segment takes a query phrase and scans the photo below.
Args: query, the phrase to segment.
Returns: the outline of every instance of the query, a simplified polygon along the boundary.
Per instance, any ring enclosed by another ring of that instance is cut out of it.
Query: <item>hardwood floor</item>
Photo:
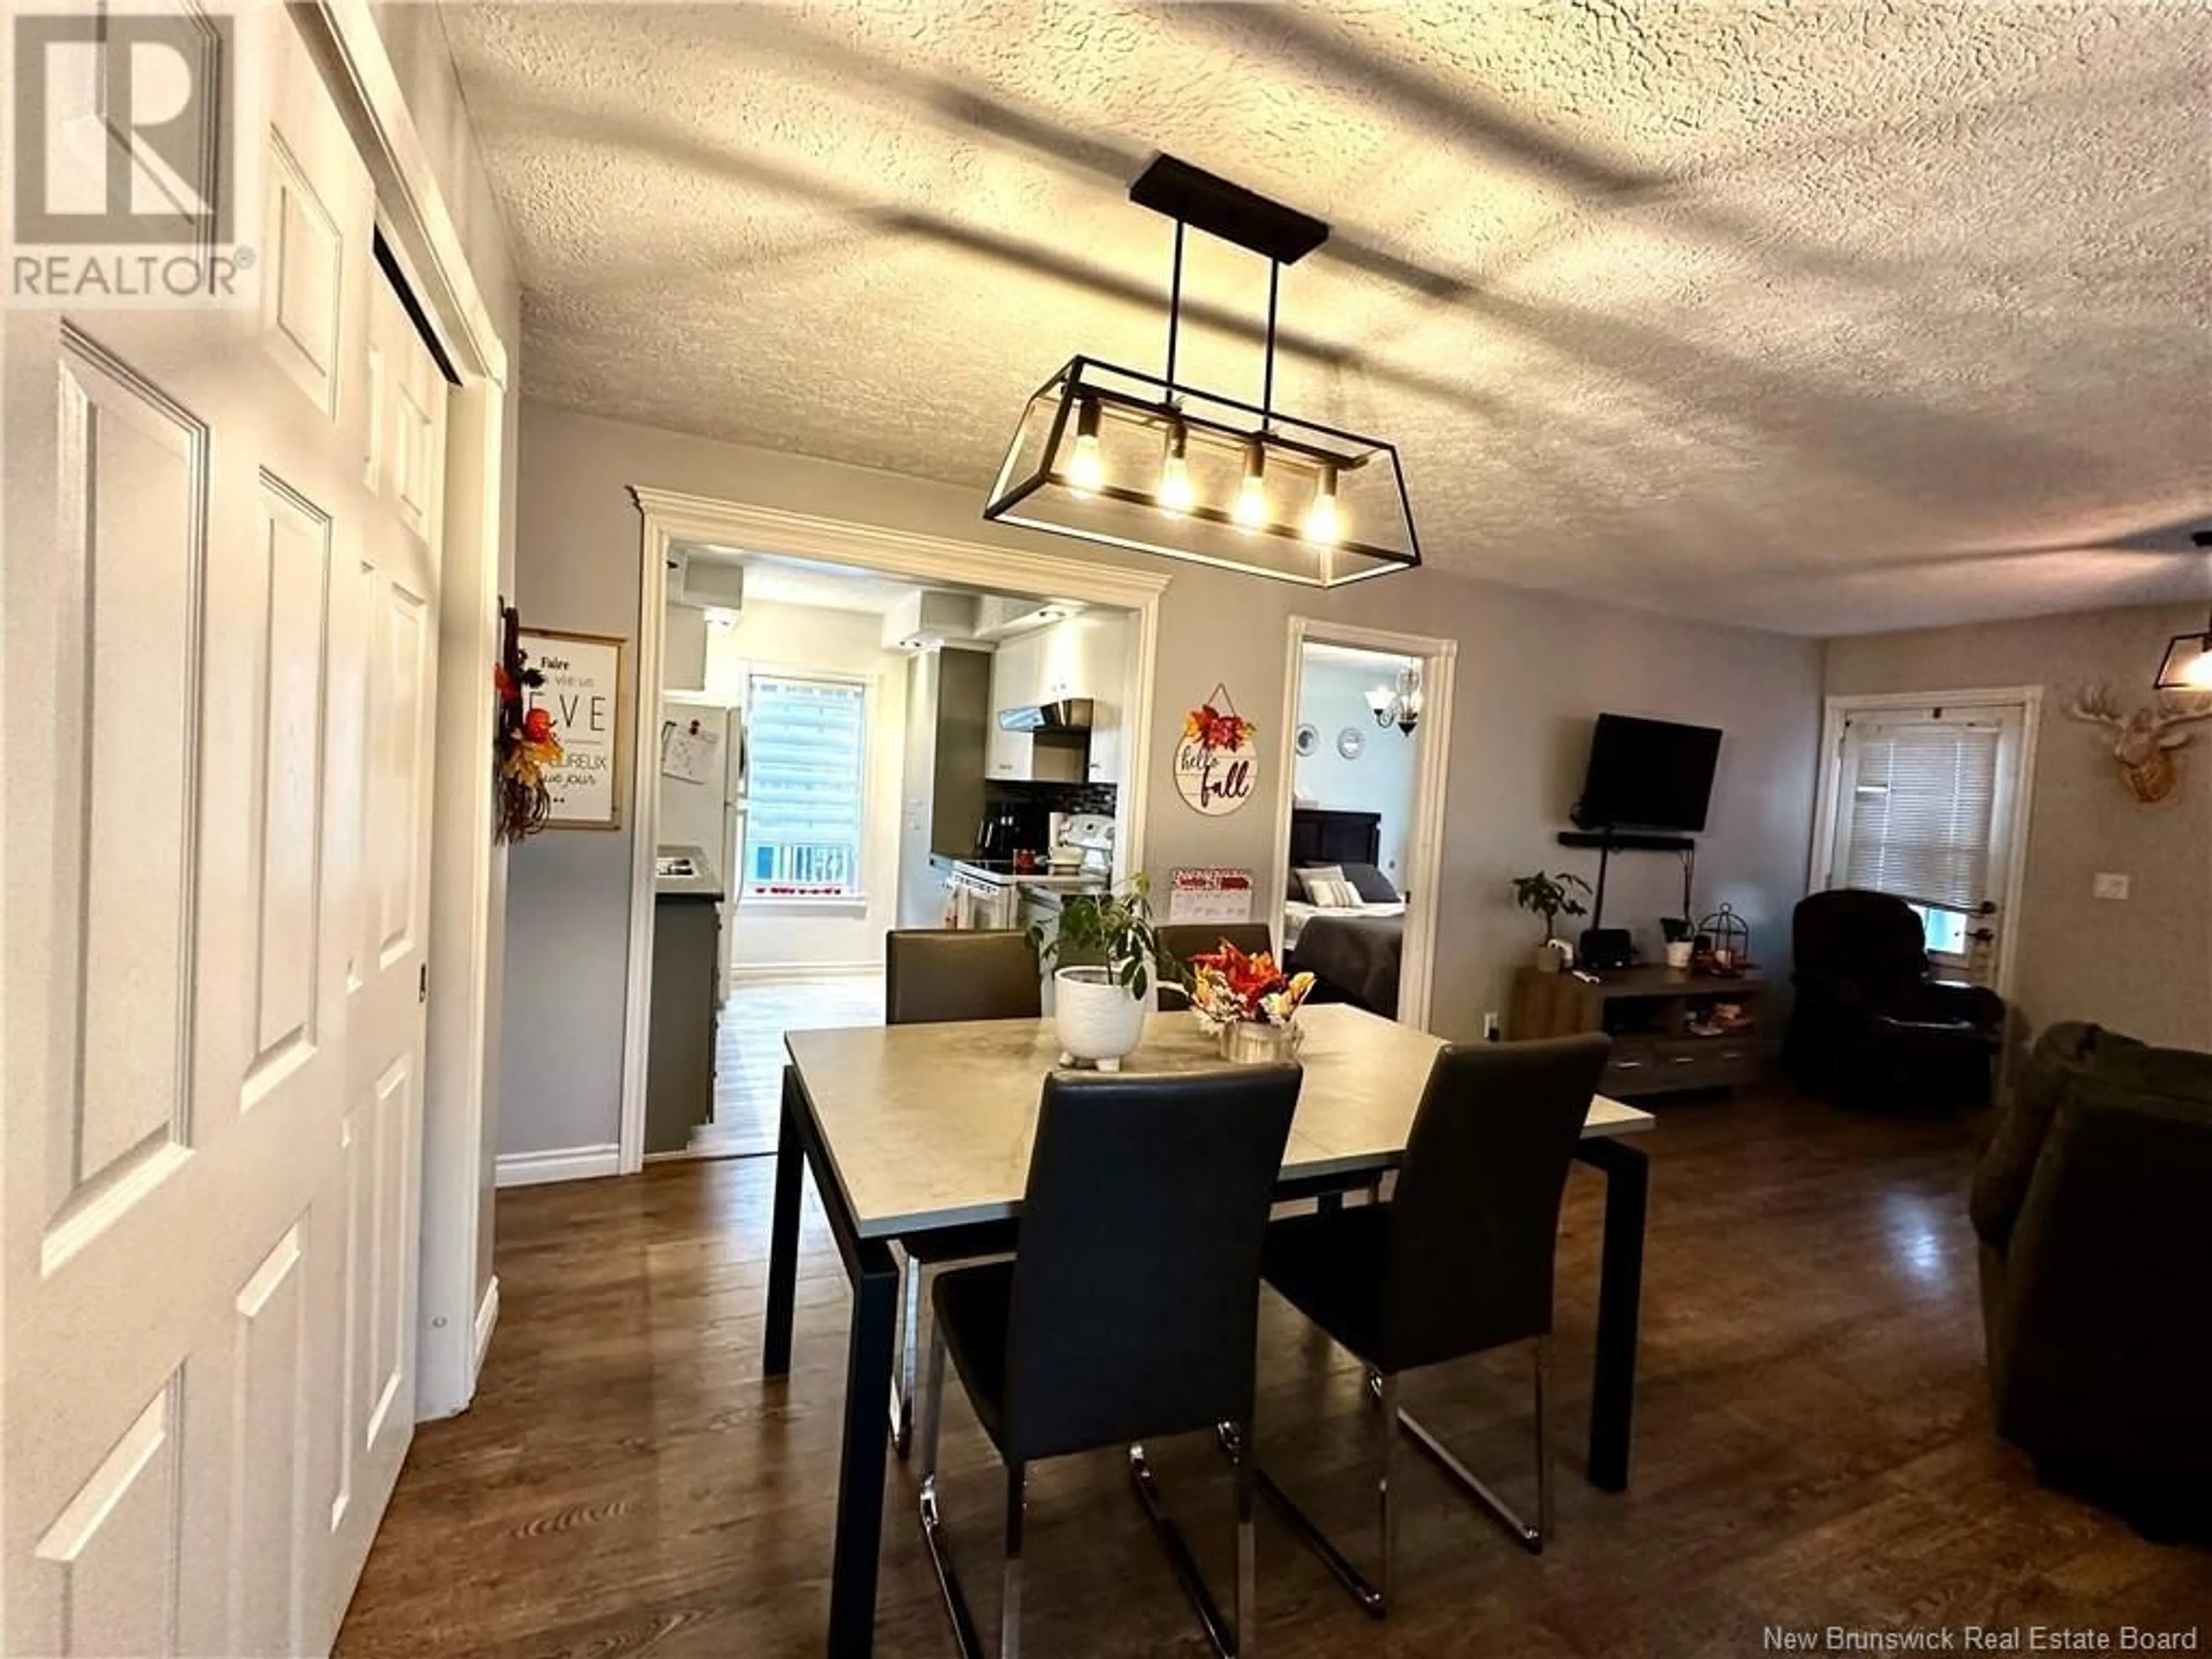
[[[694,1130],[690,1150],[703,1156],[739,1157],[770,1154],[775,1149],[779,1120],[785,1031],[793,1028],[823,1028],[880,1024],[885,1000],[884,975],[877,973],[809,981],[756,981],[732,987],[719,1021],[713,1121]]]
[[[1972,1239],[1963,1212],[1970,1136],[1953,1124],[1863,1119],[1775,1095],[1662,1105],[1653,1165],[1636,1458],[1631,1492],[1606,1497],[1580,1478],[1593,1328],[1599,1182],[1577,1171],[1562,1239],[1557,1400],[1558,1532],[1541,1558],[1526,1556],[1410,1454],[1404,1472],[1396,1610],[1370,1625],[1262,1508],[1259,1654],[1635,1657],[1759,1654],[1765,1627],[2203,1627],[2196,1647],[2212,1648],[2212,1554],[2148,1544],[2107,1516],[2038,1487],[2021,1455],[1993,1439],[1983,1382]],[[471,1412],[422,1429],[340,1638],[341,1655],[786,1656],[821,1650],[849,1294],[810,1194],[792,1376],[764,1386],[758,1363],[771,1166],[749,1160],[660,1165],[639,1178],[502,1192],[497,1217],[504,1315]],[[1025,1650],[1040,1656],[1200,1655],[1204,1645],[1112,1455],[1037,1465],[1031,1474]],[[1362,1560],[1374,1547],[1364,1462],[1375,1446],[1354,1368],[1270,1296],[1263,1310],[1260,1449],[1271,1470]],[[1409,1376],[1404,1401],[1513,1500],[1533,1498],[1524,1363],[1511,1352]],[[995,1640],[998,1466],[963,1401],[948,1407],[944,1499],[977,1617]],[[893,1464],[878,1652],[933,1657],[954,1653],[917,1532],[911,1474]],[[1224,1466],[1194,1438],[1152,1447],[1164,1491],[1218,1586],[1228,1585],[1231,1510]]]

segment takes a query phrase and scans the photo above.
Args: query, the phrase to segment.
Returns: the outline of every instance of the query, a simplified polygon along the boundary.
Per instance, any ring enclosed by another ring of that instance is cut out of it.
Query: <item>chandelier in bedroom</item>
[[[1165,372],[1158,377],[1078,355],[1032,394],[1018,425],[983,515],[988,520],[1325,588],[1419,565],[1419,551],[1397,455],[1389,442],[1286,416],[1273,406],[1277,301],[1280,271],[1327,240],[1327,224],[1165,155],[1156,159],[1131,186],[1130,199],[1175,221]],[[1204,231],[1268,258],[1271,281],[1258,404],[1178,382],[1176,378],[1185,228]]]
[[[1424,702],[1419,665],[1409,663],[1399,669],[1395,689],[1376,687],[1368,691],[1365,698],[1378,726],[1397,726],[1402,734],[1410,736],[1417,727]]]

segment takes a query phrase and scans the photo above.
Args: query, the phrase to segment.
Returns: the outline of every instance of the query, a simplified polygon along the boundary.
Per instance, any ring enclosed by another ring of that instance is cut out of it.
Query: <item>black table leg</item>
[[[764,1376],[787,1376],[790,1368],[800,1216],[801,1175],[805,1155],[803,1134],[798,1119],[796,1072],[787,1066],[784,1073],[774,1193],[763,1355]]]
[[[1595,1373],[1591,1406],[1588,1474],[1592,1484],[1609,1492],[1626,1490],[1632,1441],[1644,1247],[1649,1182],[1649,1159],[1642,1151],[1617,1139],[1584,1140],[1577,1156],[1604,1173],[1607,1182]]]
[[[849,1342],[842,1455],[834,1550],[829,1648],[832,1659],[864,1659],[872,1650],[889,1431],[882,1406],[890,1387],[900,1278],[889,1247],[879,1240],[858,1241],[848,1269],[852,1273],[854,1298]]]

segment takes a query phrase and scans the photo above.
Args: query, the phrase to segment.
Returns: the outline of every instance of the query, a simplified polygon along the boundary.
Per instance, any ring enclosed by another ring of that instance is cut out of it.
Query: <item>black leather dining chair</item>
[[[1393,1449],[1400,1429],[1531,1552],[1540,1551],[1553,1522],[1544,1393],[1550,1358],[1556,1239],[1566,1178],[1611,1042],[1601,1034],[1549,1041],[1444,1048],[1434,1062],[1389,1201],[1284,1219],[1268,1231],[1265,1280],[1370,1369],[1370,1388],[1383,1410],[1385,1443],[1379,1486],[1382,1568],[1372,1584],[1261,1470],[1253,1471],[1261,1490],[1371,1616],[1382,1617],[1389,1601],[1395,1534]],[[1396,1402],[1401,1373],[1522,1341],[1534,1341],[1538,1520],[1527,1523]],[[1225,1429],[1223,1442],[1234,1457],[1241,1450]]]
[[[893,930],[885,934],[885,1025],[1042,1017],[1041,971],[1034,947],[1020,931]],[[911,1445],[925,1278],[939,1264],[1008,1254],[1014,1249],[1018,1231],[1013,1223],[985,1223],[898,1239],[903,1263],[901,1304],[900,1365],[890,1407],[894,1447],[902,1460]]]
[[[1026,1468],[1033,1461],[1125,1445],[1133,1485],[1218,1653],[1251,1652],[1255,1562],[1249,1475],[1238,1465],[1235,1626],[1229,1626],[1162,1500],[1142,1443],[1148,1439],[1249,1423],[1254,1396],[1260,1270],[1268,1213],[1303,1075],[1294,1065],[1133,1078],[1055,1073],[1044,1082],[1014,1260],[943,1272],[934,1284],[935,1320],[923,1409],[921,1524],[963,1653],[982,1652],[956,1574],[938,1501],[936,1471],[948,1352],[977,1416],[1006,1467],[1000,1656],[1018,1655]]]

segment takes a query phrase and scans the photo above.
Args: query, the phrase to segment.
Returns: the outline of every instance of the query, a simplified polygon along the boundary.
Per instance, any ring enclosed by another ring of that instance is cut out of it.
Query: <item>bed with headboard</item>
[[[1316,1000],[1349,1002],[1389,1018],[1396,1017],[1405,901],[1379,869],[1380,815],[1374,812],[1296,806],[1291,816],[1284,936],[1286,969],[1315,973]]]

